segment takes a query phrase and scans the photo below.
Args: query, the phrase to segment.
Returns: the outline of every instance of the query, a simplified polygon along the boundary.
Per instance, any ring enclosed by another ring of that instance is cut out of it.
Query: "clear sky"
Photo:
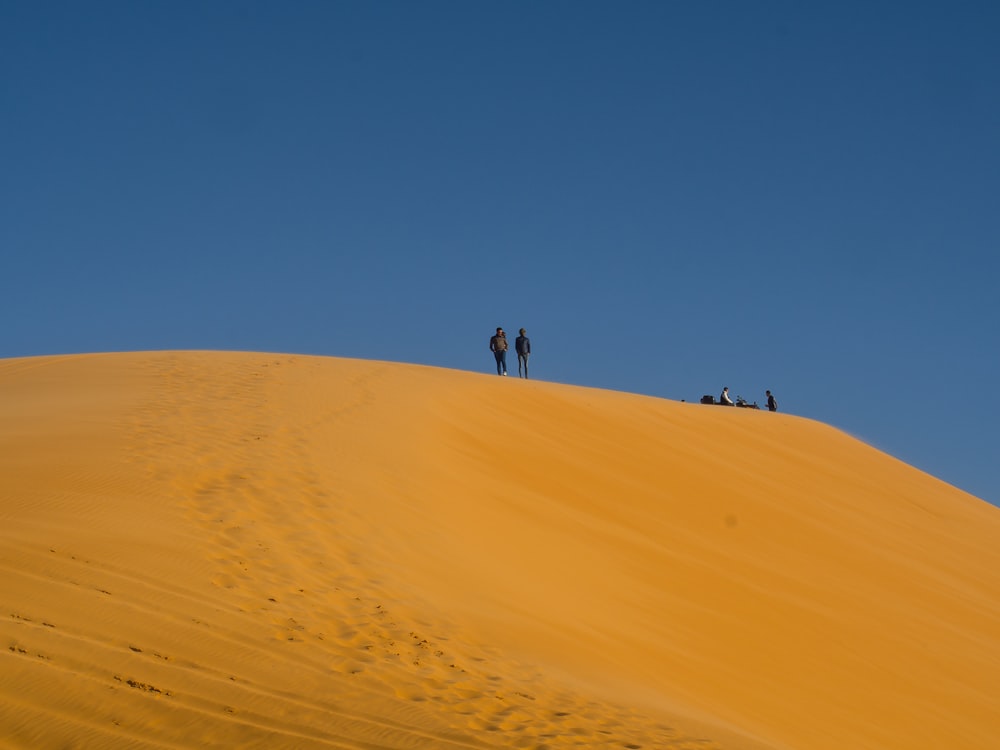
[[[996,378],[1000,367],[1000,3],[984,2],[455,2],[45,2],[0,0],[0,316],[0,357],[121,350],[214,349],[290,352],[409,362],[496,373],[487,342],[496,326],[529,329],[536,378],[693,401],[723,389],[761,403],[769,387],[784,411],[828,422],[962,489],[1000,505]]]

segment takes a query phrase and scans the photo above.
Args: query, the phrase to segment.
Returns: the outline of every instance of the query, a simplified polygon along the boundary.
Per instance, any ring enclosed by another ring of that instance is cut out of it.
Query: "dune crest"
[[[156,352],[0,360],[0,559],[4,582],[0,588],[0,744],[13,747],[654,748],[985,748],[1000,734],[1000,511],[827,426],[787,415],[700,406],[612,392],[392,363],[254,353]]]

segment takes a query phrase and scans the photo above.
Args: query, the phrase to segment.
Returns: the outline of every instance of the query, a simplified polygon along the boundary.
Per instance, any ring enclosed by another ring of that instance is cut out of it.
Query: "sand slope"
[[[1000,733],[1000,511],[822,424],[790,416],[673,402],[631,395],[400,364],[269,354],[166,352],[0,360],[0,746],[34,748],[496,748],[990,748]]]

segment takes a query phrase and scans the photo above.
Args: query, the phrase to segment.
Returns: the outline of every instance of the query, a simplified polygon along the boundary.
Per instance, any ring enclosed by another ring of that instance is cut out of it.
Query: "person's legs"
[[[507,376],[506,354],[506,350],[499,353],[501,354],[502,374]]]
[[[504,359],[504,351],[494,351],[497,369],[497,375],[502,375],[505,366]]]
[[[518,358],[519,376],[528,379],[528,355],[524,354],[518,354]],[[522,362],[523,364],[523,376],[522,373]]]

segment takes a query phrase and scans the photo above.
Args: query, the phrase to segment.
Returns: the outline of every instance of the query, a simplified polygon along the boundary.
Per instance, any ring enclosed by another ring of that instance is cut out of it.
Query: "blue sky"
[[[769,387],[784,411],[828,422],[981,498],[1000,504],[995,378],[1000,369],[997,280],[1000,261],[1000,6],[986,2],[715,2],[0,2],[0,245],[2,249],[0,357],[95,351],[209,349],[290,352],[421,363],[490,373],[495,369],[486,344],[495,326],[529,329],[535,377],[690,401],[723,388],[760,402]]]

